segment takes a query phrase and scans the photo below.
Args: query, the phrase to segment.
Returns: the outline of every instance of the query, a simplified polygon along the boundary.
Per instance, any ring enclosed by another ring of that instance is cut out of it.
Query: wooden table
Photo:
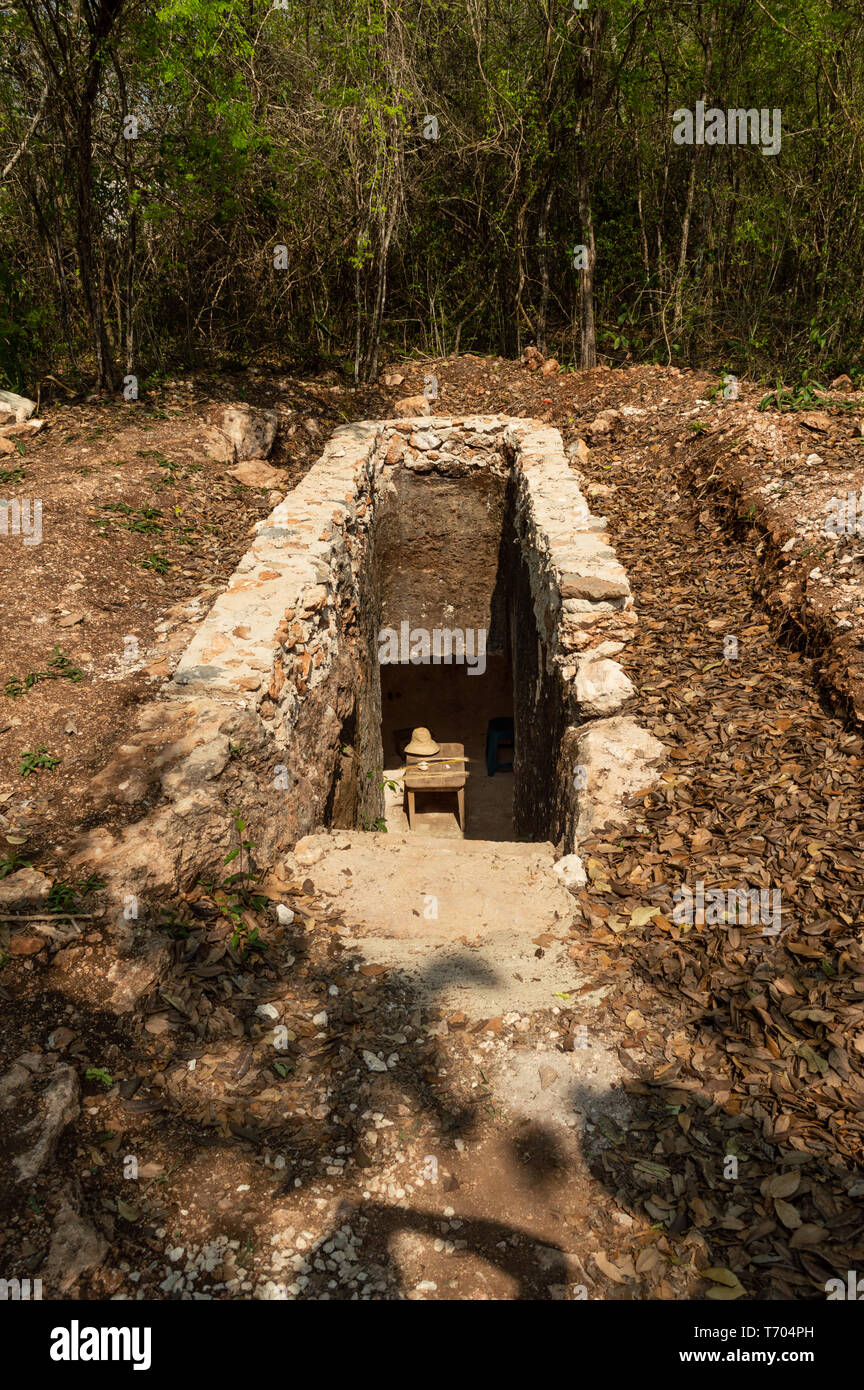
[[[406,767],[404,782],[407,795],[409,828],[413,830],[415,814],[415,792],[420,791],[427,792],[431,791],[438,792],[456,791],[458,804],[457,822],[464,833],[466,827],[464,793],[467,776],[467,762],[455,761],[448,766],[446,758],[464,758],[464,744],[452,742],[441,744],[439,754],[423,756],[405,753]],[[425,761],[429,764],[426,770],[415,770],[412,765]]]

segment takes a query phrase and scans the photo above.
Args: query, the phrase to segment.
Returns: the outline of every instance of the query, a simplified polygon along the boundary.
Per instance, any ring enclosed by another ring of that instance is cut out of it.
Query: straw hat
[[[404,751],[409,754],[416,755],[434,755],[440,751],[440,746],[434,741],[428,728],[418,727],[413,730],[411,740],[406,746]]]

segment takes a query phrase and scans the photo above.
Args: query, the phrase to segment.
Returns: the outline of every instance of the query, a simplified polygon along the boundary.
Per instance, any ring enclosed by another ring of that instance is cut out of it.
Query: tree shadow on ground
[[[363,1149],[364,1114],[403,1105],[405,1127],[423,1146],[449,1152],[478,1133],[478,1102],[436,1074],[442,1048],[421,1022],[402,1043],[384,1042],[383,1032],[398,1034],[406,1019],[422,1019],[429,990],[439,986],[434,962],[424,980],[394,970],[382,976],[360,976],[363,958],[348,946],[325,954],[300,931],[289,936],[258,979],[254,963],[226,958],[222,974],[193,975],[214,946],[207,936],[175,942],[173,969],[155,985],[142,1010],[152,1020],[154,1007],[172,1027],[156,1037],[144,1031],[141,1015],[119,1015],[87,1003],[80,980],[43,985],[28,979],[26,997],[10,996],[18,1013],[32,1000],[34,983],[45,1025],[30,1032],[41,1048],[72,1005],[79,1054],[57,1056],[75,1066],[83,1082],[87,1068],[106,1068],[111,1083],[85,1083],[83,1092],[99,1099],[99,1120],[82,1114],[61,1139],[56,1160],[32,1185],[7,1194],[8,1237],[27,1251],[21,1273],[36,1273],[50,1241],[50,1224],[33,1241],[30,1211],[42,1207],[49,1222],[65,1183],[76,1179],[80,1214],[112,1241],[107,1263],[153,1264],[153,1230],[172,1221],[184,1172],[233,1173],[232,1159],[265,1174],[254,1210],[208,1209],[213,1231],[241,1229],[266,1249],[272,1237],[274,1209],[315,1185],[328,1186],[328,1205],[361,1215],[388,1291],[380,1296],[402,1298],[409,1292],[390,1250],[397,1233],[439,1239],[442,1215],[359,1197],[380,1160]],[[306,1069],[310,1089],[325,1083],[327,1113],[282,1126],[250,1121],[207,1125],[200,1117],[208,1096],[188,1085],[202,1056],[224,1048],[223,1076],[230,1101],[235,1080],[245,1103],[274,1084],[273,1062],[285,1059]],[[539,1297],[550,1282],[564,1282],[567,1267],[556,1244],[541,1246],[518,1222],[466,1217],[459,1235],[464,1251],[511,1280],[517,1298]],[[284,1053],[267,1042],[257,1007],[288,983],[297,995],[326,994],[337,968],[339,978],[357,981],[358,992],[345,988],[327,1003],[327,1025],[312,1038],[300,1038]],[[566,1162],[548,1135],[523,1128],[512,1157],[523,1184],[537,1193]],[[182,1010],[205,997],[232,1000],[243,1036],[197,1037]],[[124,1180],[123,1163],[128,1153],[172,1160],[156,1184]],[[361,1057],[366,1049],[399,1058],[382,1073],[370,1073]],[[352,1297],[348,1290],[330,1291],[316,1270],[302,1296]],[[261,1159],[285,1149],[285,1174],[276,1185]],[[90,1272],[67,1292],[67,1297],[101,1296]],[[332,1153],[343,1145],[349,1158],[343,1174],[323,1176]],[[477,984],[477,964],[467,952],[462,966],[466,983]],[[425,1189],[432,1202],[441,1202],[441,1187]],[[197,994],[182,992],[192,973]],[[459,974],[451,962],[448,984]],[[148,1296],[178,1296],[152,1289]],[[222,1192],[231,1191],[223,1173]]]

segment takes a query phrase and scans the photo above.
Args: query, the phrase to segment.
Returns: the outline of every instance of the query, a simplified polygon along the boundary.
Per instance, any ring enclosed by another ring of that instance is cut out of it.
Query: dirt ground
[[[0,475],[4,487],[43,501],[43,544],[1,538],[3,652],[0,727],[0,875],[28,862],[51,879],[56,924],[0,924],[0,1055],[34,1105],[45,1076],[67,1067],[81,1098],[50,1162],[32,1181],[5,1182],[0,1203],[0,1265],[8,1278],[43,1274],[45,1297],[195,1299],[824,1299],[825,1280],[860,1266],[864,1079],[861,670],[864,659],[864,544],[856,533],[825,541],[821,527],[830,494],[864,487],[863,401],[838,393],[803,410],[757,409],[764,392],[743,382],[739,401],[724,401],[713,378],[650,367],[544,377],[516,363],[469,357],[397,364],[399,386],[355,393],[332,378],[310,383],[283,377],[177,381],[133,407],[91,403],[43,406],[47,426]],[[299,876],[280,893],[291,913],[260,909],[263,952],[240,955],[205,883],[165,910],[174,963],[154,984],[143,1017],[107,1005],[101,983],[115,962],[95,883],[70,880],[63,858],[73,835],[99,817],[87,790],[239,558],[272,496],[237,484],[206,452],[208,412],[223,399],[277,406],[283,418],[275,461],[293,486],[338,421],[392,415],[394,397],[420,391],[426,371],[438,374],[441,410],[533,415],[588,443],[583,483],[627,570],[641,622],[622,659],[639,692],[634,713],[671,751],[661,787],[637,801],[628,833],[584,847],[589,879],[566,935],[537,934],[536,955],[562,949],[568,963],[548,1008],[481,1019],[429,1007],[399,971],[366,964],[347,940],[338,908]],[[782,932],[675,923],[671,894],[697,877],[712,887],[746,884],[782,890]],[[0,1161],[4,1173],[19,1140],[0,1092]],[[41,748],[57,765],[20,771]]]

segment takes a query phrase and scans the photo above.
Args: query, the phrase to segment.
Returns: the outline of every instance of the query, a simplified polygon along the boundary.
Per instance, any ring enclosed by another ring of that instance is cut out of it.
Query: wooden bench
[[[464,834],[466,826],[465,807],[465,786],[468,773],[464,755],[464,744],[454,742],[441,744],[439,754],[423,756],[405,753],[406,769],[404,777],[409,827],[413,831],[415,815],[415,793],[419,791],[426,792],[449,792],[456,791],[458,808],[457,821]],[[428,764],[426,769],[415,769],[414,765],[424,762]],[[449,766],[447,758],[455,759]]]

